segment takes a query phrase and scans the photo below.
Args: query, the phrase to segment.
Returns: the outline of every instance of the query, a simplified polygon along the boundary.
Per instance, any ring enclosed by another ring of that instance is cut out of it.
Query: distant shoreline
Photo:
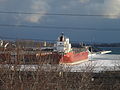
[[[113,43],[111,44],[95,44],[92,46],[101,47],[120,47],[120,43],[116,44],[115,42],[115,44]]]

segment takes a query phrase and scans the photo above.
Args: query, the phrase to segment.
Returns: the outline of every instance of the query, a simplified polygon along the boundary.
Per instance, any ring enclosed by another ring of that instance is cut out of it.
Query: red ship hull
[[[78,53],[70,52],[62,56],[62,58],[60,60],[60,64],[76,64],[86,61],[88,61],[88,52],[86,51]]]

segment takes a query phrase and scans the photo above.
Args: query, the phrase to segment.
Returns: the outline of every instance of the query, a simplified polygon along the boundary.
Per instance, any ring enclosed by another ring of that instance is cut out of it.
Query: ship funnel
[[[61,42],[65,41],[65,38],[63,33],[62,31],[60,38],[59,36],[59,41],[61,41]]]

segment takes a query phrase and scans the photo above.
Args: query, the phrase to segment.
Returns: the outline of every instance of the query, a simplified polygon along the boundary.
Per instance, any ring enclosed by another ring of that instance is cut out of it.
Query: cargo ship
[[[57,52],[60,57],[59,64],[66,64],[71,65],[78,64],[82,62],[88,61],[88,51],[87,47],[83,46],[85,47],[77,48],[73,48],[71,47],[71,43],[69,42],[69,38],[65,37],[63,33],[58,37],[58,40],[56,44],[54,46],[54,52]]]
[[[33,46],[32,48],[28,50],[27,48],[14,48],[7,46],[9,47],[2,47],[1,45],[0,54],[0,58],[1,62],[0,63],[9,64],[16,64],[14,63],[21,64],[54,64],[52,65],[57,64],[67,64],[71,65],[76,64],[83,62],[88,61],[88,48],[84,46],[85,47],[77,48],[73,48],[69,40],[69,38],[65,37],[63,33],[58,37],[58,38],[57,42],[50,47],[47,47],[46,45],[42,47],[38,50],[34,50]]]

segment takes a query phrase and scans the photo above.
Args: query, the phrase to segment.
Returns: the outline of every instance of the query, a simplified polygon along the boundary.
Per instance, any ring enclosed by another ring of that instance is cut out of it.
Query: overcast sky
[[[21,27],[6,27],[0,26],[0,36],[1,38],[8,37],[21,39],[20,38],[38,39],[45,40],[56,40],[58,36],[61,32],[64,32],[66,36],[71,37],[69,38],[73,41],[78,41],[97,42],[120,42],[120,0],[0,0],[0,21],[0,25],[20,25],[39,26],[43,26],[62,27],[72,27],[72,29],[67,29],[63,28],[59,29],[58,28],[54,29],[46,28],[41,28]],[[99,16],[79,16],[59,15],[46,15],[46,13],[50,14],[70,14],[91,15],[101,15]],[[1,13],[2,12],[16,12],[35,13],[42,13],[40,14],[25,14],[5,13]],[[93,28],[93,31],[92,29],[88,30],[85,28]],[[84,28],[82,29],[73,29],[75,28]]]

